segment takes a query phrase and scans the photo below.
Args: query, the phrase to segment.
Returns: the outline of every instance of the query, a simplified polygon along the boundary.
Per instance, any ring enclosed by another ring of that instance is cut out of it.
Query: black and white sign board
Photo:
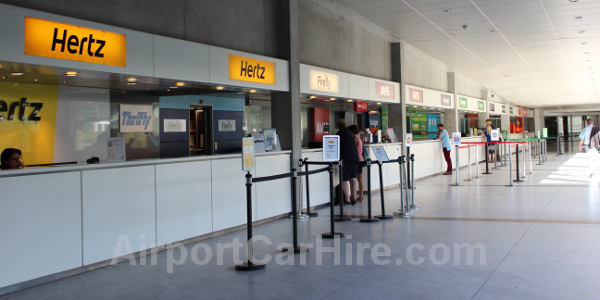
[[[377,159],[377,161],[381,162],[385,162],[389,161],[389,159],[385,150],[384,146],[373,146],[371,147]]]
[[[332,162],[341,160],[340,153],[340,137],[337,135],[324,135],[323,138],[323,161]]]

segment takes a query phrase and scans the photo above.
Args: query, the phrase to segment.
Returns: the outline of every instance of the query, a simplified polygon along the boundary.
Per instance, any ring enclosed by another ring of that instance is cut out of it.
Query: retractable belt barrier
[[[254,178],[250,172],[247,172],[245,176],[246,180],[246,192],[247,224],[247,262],[240,265],[236,265],[235,269],[239,271],[249,271],[263,269],[267,266],[263,264],[254,263],[253,249],[252,236],[253,238],[252,204],[252,188],[253,184],[263,182],[291,178],[291,199],[293,222],[292,226],[293,236],[293,246],[290,248],[283,248],[282,251],[287,252],[299,253],[308,251],[308,249],[300,247],[298,244],[297,217],[297,180],[298,176],[303,176],[315,174],[328,171],[333,175],[333,163],[329,163],[328,167],[316,170],[303,172],[297,172],[295,168],[291,172],[280,174]]]

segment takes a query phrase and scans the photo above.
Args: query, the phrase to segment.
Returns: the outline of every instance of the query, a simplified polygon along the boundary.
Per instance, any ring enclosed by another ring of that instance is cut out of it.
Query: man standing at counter
[[[354,133],[347,128],[344,119],[339,119],[336,124],[339,130],[337,134],[340,136],[340,149],[341,159],[343,163],[343,172],[342,176],[343,182],[341,183],[344,195],[344,204],[355,204],[354,196],[357,192],[357,171],[359,158],[355,141]]]
[[[444,129],[444,125],[442,124],[438,124],[438,132],[437,137],[441,142],[444,156],[447,166],[447,171],[442,175],[452,175],[452,163],[450,154],[451,150],[451,145],[448,132]]]

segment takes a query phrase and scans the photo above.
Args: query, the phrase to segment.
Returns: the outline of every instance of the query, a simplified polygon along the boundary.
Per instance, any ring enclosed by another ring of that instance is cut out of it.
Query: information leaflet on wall
[[[397,141],[395,133],[393,128],[387,128],[387,130],[386,131],[389,138],[391,142],[395,142]]]
[[[266,152],[265,137],[265,135],[263,134],[253,134],[252,137],[254,138],[254,142],[255,152],[258,153],[262,153]]]
[[[324,135],[323,138],[323,161],[330,162],[339,161],[341,157],[340,156],[340,137],[337,135]]]
[[[412,133],[406,133],[405,138],[405,146],[407,147],[411,147],[412,145],[413,138]]]
[[[110,138],[108,142],[107,156],[107,160],[111,162],[115,162],[124,161],[126,160],[126,151],[125,138],[121,137],[116,137],[118,138]]]
[[[373,146],[371,147],[377,159],[377,161],[381,162],[385,162],[389,161],[389,159],[386,152],[384,147],[379,145],[380,146]]]
[[[492,141],[496,142],[500,140],[500,129],[492,129],[491,132],[491,141]]]
[[[252,171],[255,167],[255,159],[254,142],[254,138],[252,137],[245,137],[247,138],[243,138],[242,143],[243,144],[242,151],[242,170],[247,172]]]
[[[452,134],[453,144],[456,146],[460,146],[461,144],[461,132],[453,132]]]

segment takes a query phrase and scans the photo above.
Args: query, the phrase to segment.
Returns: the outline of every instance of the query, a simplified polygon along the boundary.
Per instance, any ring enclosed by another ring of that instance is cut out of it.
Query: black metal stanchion
[[[560,156],[561,154],[560,139],[560,135],[557,134],[557,139],[556,137],[557,143],[557,156]]]
[[[292,212],[293,218],[292,216],[293,228],[293,248],[285,247],[282,250],[282,252],[291,252],[293,249],[293,253],[309,252],[309,248],[301,247],[298,244],[298,216],[297,185],[297,181],[299,177],[296,174],[296,169],[292,169],[293,176],[291,178],[291,196]]]
[[[367,159],[366,163],[367,171],[367,189],[368,195],[367,193],[368,205],[368,212],[367,217],[360,218],[360,222],[367,223],[377,222],[379,220],[372,217],[372,205],[371,184],[371,161]]]
[[[410,147],[406,147],[407,151],[406,155],[405,157],[407,158],[406,162],[407,174],[406,180],[407,178],[407,189],[411,189],[412,182],[411,181],[411,175],[412,177],[410,165],[411,165],[410,159],[407,159],[410,157]]]
[[[485,172],[482,174],[490,175],[488,174],[492,174],[489,170],[489,144],[486,140],[485,149]],[[458,171],[458,165],[457,167],[457,173]]]
[[[309,178],[309,173],[308,175],[309,169],[309,164],[305,163],[307,162],[308,158],[306,158],[302,161],[305,167],[305,170],[307,174],[305,175],[306,187],[306,211],[305,215],[309,216],[310,217],[317,217],[319,213],[315,212],[311,212],[310,197]]]
[[[519,158],[520,154],[519,153],[519,144],[517,143],[515,144],[516,148],[516,180],[515,178],[514,182],[522,182],[524,181],[520,179],[520,173]]]
[[[541,145],[543,144],[541,140],[538,137],[537,141],[536,150],[538,157],[538,161],[537,165],[543,165],[541,148],[543,147]]]
[[[322,238],[327,239],[332,239],[336,237],[344,237],[344,233],[339,232],[335,232],[335,224],[334,220],[335,216],[334,209],[334,200],[335,194],[334,189],[335,191],[334,182],[334,171],[333,164],[329,162],[329,167],[328,171],[329,175],[330,193],[330,232],[321,234]]]
[[[246,176],[246,187],[247,209],[247,262],[240,265],[236,265],[235,269],[239,271],[250,271],[264,269],[266,266],[263,264],[257,264],[252,262],[253,258],[253,248],[252,241],[253,233],[252,228],[253,224],[252,217],[252,176],[250,172],[247,172]]]
[[[335,216],[335,221],[338,222],[342,222],[351,221],[351,217],[344,214],[344,210],[343,207],[345,203],[343,188],[343,169],[344,167],[342,161],[340,161],[338,167],[339,165],[339,178],[340,190],[338,193],[339,204],[340,206],[339,213],[340,214]],[[350,193],[352,192],[351,190]]]
[[[410,208],[413,212],[419,208],[414,203],[414,191],[416,187],[414,182],[415,180],[414,173],[415,159],[415,155],[413,154],[410,155],[411,167],[411,171],[412,175],[411,180],[411,201]]]
[[[383,175],[383,163],[379,161],[377,162],[379,169],[379,176],[380,188],[381,208],[381,215],[374,216],[376,217],[374,218],[381,219],[390,219],[394,216],[386,215],[385,208],[384,188]],[[402,188],[402,187],[403,186],[399,187]]]

